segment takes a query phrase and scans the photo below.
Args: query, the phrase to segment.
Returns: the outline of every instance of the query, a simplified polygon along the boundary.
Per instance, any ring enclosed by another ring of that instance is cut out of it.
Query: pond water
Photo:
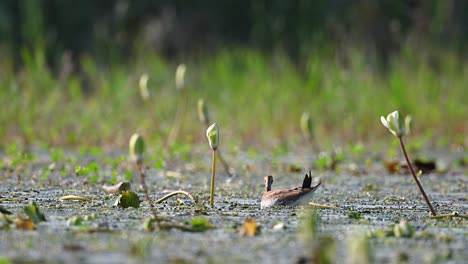
[[[263,175],[272,173],[276,178],[272,189],[296,187],[302,183],[304,172],[293,172],[272,165],[268,158],[245,162],[232,179],[219,167],[216,185],[217,194],[214,209],[207,205],[209,197],[209,156],[202,156],[202,164],[184,164],[174,173],[152,168],[147,171],[147,182],[151,196],[155,200],[173,190],[185,190],[197,197],[204,205],[194,205],[187,197],[172,198],[155,206],[159,216],[168,218],[172,223],[189,225],[192,218],[206,218],[214,228],[203,232],[187,232],[176,228],[165,230],[148,231],[143,228],[144,220],[151,216],[149,204],[144,201],[139,209],[125,209],[109,206],[113,197],[104,193],[100,186],[110,178],[112,169],[102,164],[101,182],[92,183],[86,177],[69,174],[52,173],[45,179],[38,178],[39,172],[47,162],[40,158],[25,168],[19,169],[3,168],[1,172],[0,204],[17,215],[30,201],[35,201],[47,218],[46,222],[39,223],[35,231],[26,231],[13,228],[0,230],[0,255],[15,263],[194,263],[292,263],[309,260],[317,246],[304,238],[303,218],[310,214],[311,206],[299,207],[282,207],[260,210],[260,200],[263,190]],[[334,255],[335,264],[350,262],[350,245],[355,237],[389,229],[402,220],[406,220],[416,231],[411,238],[370,236],[371,251],[376,263],[394,263],[402,261],[413,263],[467,263],[468,232],[466,219],[456,218],[445,220],[431,219],[427,208],[410,175],[390,175],[379,165],[365,168],[359,173],[344,168],[337,172],[312,170],[313,175],[326,176],[324,184],[319,188],[311,201],[316,203],[338,206],[338,209],[316,209],[319,218],[318,235],[330,237],[336,244]],[[468,212],[467,177],[459,167],[442,174],[433,173],[421,175],[421,181],[438,213],[450,213],[456,211],[463,213]],[[256,237],[239,236],[239,230],[246,219],[254,219],[260,228]],[[92,198],[91,202],[59,201],[60,196],[70,194]],[[89,217],[81,226],[68,225],[68,219],[74,216]],[[132,187],[143,201],[144,195],[138,188],[138,179],[134,178]],[[123,164],[115,170],[122,174],[127,165]],[[286,169],[290,158],[284,158],[276,163],[285,163]],[[350,211],[361,217],[350,217]]]

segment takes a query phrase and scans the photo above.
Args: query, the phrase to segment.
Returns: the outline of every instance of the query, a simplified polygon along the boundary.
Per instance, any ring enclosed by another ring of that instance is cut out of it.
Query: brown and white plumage
[[[272,206],[283,205],[303,205],[308,203],[314,192],[322,183],[321,178],[312,188],[312,179],[311,172],[308,173],[310,174],[306,174],[301,187],[289,189],[270,190],[273,182],[273,176],[264,176],[265,186],[265,192],[262,197],[261,204],[261,209],[267,208]]]

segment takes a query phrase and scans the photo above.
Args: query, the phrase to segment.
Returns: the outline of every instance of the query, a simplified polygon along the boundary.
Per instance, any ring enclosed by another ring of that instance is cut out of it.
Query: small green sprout
[[[218,147],[219,143],[219,130],[218,126],[215,122],[207,129],[206,134],[206,135],[208,139],[209,145],[212,150],[212,170],[211,183],[210,202],[210,206],[213,207],[214,201],[214,192],[216,168],[216,151]]]
[[[381,115],[381,121],[384,126],[394,135],[399,139],[400,146],[412,175],[425,201],[431,212],[432,216],[436,216],[437,214],[431,204],[429,199],[426,194],[414,170],[407,154],[403,140],[403,136],[407,133],[406,128],[405,121],[398,110],[391,113],[385,118]],[[411,122],[407,122],[411,125],[412,126]]]

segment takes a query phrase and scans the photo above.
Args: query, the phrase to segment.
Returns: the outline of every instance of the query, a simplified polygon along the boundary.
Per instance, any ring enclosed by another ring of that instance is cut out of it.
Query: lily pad
[[[112,205],[117,206],[124,208],[128,208],[131,207],[135,208],[139,208],[141,201],[136,193],[129,191],[125,191],[120,194]]]
[[[191,227],[192,227],[194,231],[200,232],[208,230],[212,228],[213,228],[209,221],[209,220],[210,219],[197,217],[198,218],[195,218],[191,219]]]
[[[42,221],[46,221],[46,219],[43,213],[41,213],[36,203],[34,202],[31,203],[31,204],[23,209],[26,214],[28,215],[32,222],[36,224]]]

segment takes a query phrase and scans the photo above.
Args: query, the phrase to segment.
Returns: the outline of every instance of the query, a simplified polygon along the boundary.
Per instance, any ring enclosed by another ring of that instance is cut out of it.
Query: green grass
[[[178,144],[204,140],[205,127],[197,120],[196,108],[198,98],[206,98],[212,121],[219,124],[221,132],[221,143],[233,147],[239,144],[265,144],[269,146],[287,142],[294,145],[302,142],[299,120],[302,113],[308,111],[311,115],[317,141],[322,145],[384,139],[388,141],[390,136],[378,119],[397,108],[404,114],[412,114],[415,119],[415,134],[446,138],[445,144],[467,144],[465,137],[468,129],[468,94],[466,85],[468,81],[468,62],[457,58],[456,54],[445,51],[431,53],[412,49],[405,49],[393,58],[385,71],[368,61],[363,51],[349,50],[343,61],[327,53],[313,52],[301,67],[297,67],[282,54],[266,56],[251,50],[239,49],[220,51],[212,55],[187,61],[187,74],[188,104]],[[25,144],[38,142],[48,145],[92,145],[125,147],[133,132],[141,133],[152,145],[162,145],[170,129],[177,107],[177,95],[174,82],[175,63],[168,62],[153,54],[140,54],[127,64],[113,63],[103,66],[96,63],[92,58],[84,56],[81,62],[86,81],[78,74],[55,76],[46,66],[43,54],[39,51],[23,53],[24,69],[14,75],[12,62],[7,59],[0,62],[0,141],[4,147],[11,142]],[[149,101],[143,101],[139,95],[138,80],[142,73],[149,73],[149,88],[151,95]]]

